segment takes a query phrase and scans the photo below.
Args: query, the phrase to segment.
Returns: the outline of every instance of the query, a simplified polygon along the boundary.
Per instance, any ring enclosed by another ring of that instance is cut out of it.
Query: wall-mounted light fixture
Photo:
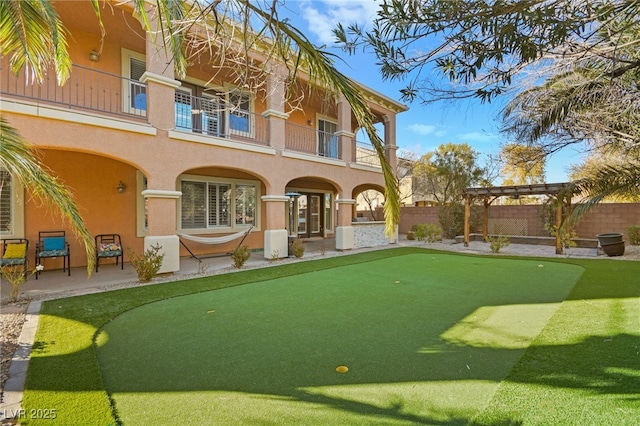
[[[94,49],[93,48],[89,54],[89,59],[93,62],[98,62],[99,58],[99,56],[98,52]]]
[[[310,119],[309,120],[308,118],[307,123],[310,127],[313,123],[314,122]]]
[[[124,193],[126,188],[126,185],[121,181],[120,180],[118,186],[117,184],[117,189],[118,193]]]

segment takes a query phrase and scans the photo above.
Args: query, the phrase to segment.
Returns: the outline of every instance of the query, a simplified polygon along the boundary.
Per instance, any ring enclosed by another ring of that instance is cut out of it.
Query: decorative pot
[[[614,256],[621,256],[623,255],[625,250],[625,246],[624,241],[619,241],[621,242],[617,242],[605,244],[601,243],[601,247],[607,256],[611,257]]]
[[[605,233],[603,234],[599,234],[598,233],[597,238],[601,246],[602,245],[609,244],[618,243],[622,242],[623,234],[621,233]]]

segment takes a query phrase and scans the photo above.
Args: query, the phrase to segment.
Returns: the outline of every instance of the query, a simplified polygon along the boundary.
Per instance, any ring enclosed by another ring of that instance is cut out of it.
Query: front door
[[[324,225],[324,211],[323,206],[324,194],[309,193],[302,193],[298,198],[298,237],[302,238],[306,238],[323,236]]]

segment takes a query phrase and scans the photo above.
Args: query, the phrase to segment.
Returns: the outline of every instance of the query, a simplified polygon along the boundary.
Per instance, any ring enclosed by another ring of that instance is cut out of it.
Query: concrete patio
[[[108,260],[102,262],[98,273],[93,272],[92,276],[88,279],[86,267],[72,268],[71,277],[61,270],[44,270],[38,280],[32,277],[21,287],[21,298],[34,300],[56,298],[105,291],[142,284],[138,283],[136,272],[130,263],[125,263],[123,270],[112,261]],[[481,241],[471,241],[468,248],[451,240],[430,244],[414,240],[407,240],[405,235],[401,235],[398,243],[382,247],[363,248],[337,252],[334,239],[322,239],[305,241],[305,253],[303,259],[287,258],[274,261],[264,258],[263,252],[253,252],[241,270],[279,265],[288,262],[306,261],[315,259],[352,254],[368,251],[405,246],[423,247],[432,249],[473,254],[492,255],[489,244]],[[640,247],[627,245],[625,255],[620,257],[607,257],[594,248],[576,248],[568,249],[568,255],[556,255],[554,246],[511,244],[500,251],[500,255],[552,257],[560,258],[564,257],[600,259],[640,260]],[[203,258],[201,262],[188,256],[180,259],[180,271],[156,278],[149,284],[238,271],[232,264],[231,256],[222,256]],[[0,285],[2,303],[6,302],[10,295],[11,285],[3,279]]]

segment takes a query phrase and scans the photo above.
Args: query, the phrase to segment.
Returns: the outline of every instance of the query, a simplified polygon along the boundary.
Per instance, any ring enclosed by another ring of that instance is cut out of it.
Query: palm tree
[[[620,158],[620,162],[596,163],[587,176],[573,183],[572,190],[583,197],[568,219],[572,223],[595,205],[608,197],[635,197],[640,191],[640,107],[637,100],[640,95],[637,82],[640,78],[640,58],[637,47],[640,34],[640,27],[633,25],[623,19],[615,26],[621,28],[620,33],[599,31],[600,48],[604,53],[600,56],[591,56],[584,60],[566,64],[565,71],[550,78],[543,84],[522,92],[506,106],[503,117],[504,123],[503,131],[526,144],[539,146],[548,154],[573,144],[585,144],[589,150],[609,158]]]
[[[385,204],[384,209],[387,236],[393,234],[399,218],[399,192],[394,173],[385,156],[384,145],[373,123],[373,116],[361,91],[355,83],[337,70],[334,65],[335,56],[314,46],[306,36],[287,21],[278,19],[276,1],[267,12],[249,0],[231,0],[227,2],[193,2],[169,0],[158,0],[154,3],[156,15],[149,15],[147,0],[134,0],[134,7],[147,31],[158,30],[165,47],[172,56],[176,74],[182,78],[186,73],[187,63],[185,40],[191,29],[198,25],[213,27],[214,31],[206,33],[208,38],[205,49],[210,49],[212,44],[223,50],[239,49],[245,56],[243,64],[245,73],[253,72],[258,68],[250,66],[249,51],[256,46],[266,47],[267,59],[283,62],[289,71],[290,81],[294,81],[298,70],[303,69],[318,86],[337,94],[342,94],[349,104],[359,124],[367,133],[375,150],[379,156],[385,182]],[[14,72],[25,66],[32,70],[36,81],[41,81],[46,66],[54,63],[59,83],[64,82],[68,76],[71,65],[64,36],[65,31],[50,0],[3,0],[0,4],[0,46],[3,52],[14,52],[10,62]],[[237,34],[238,28],[242,33],[242,42],[232,47],[224,42],[232,33],[224,33],[230,29]],[[95,12],[104,33],[100,17],[100,0],[91,0]]]

